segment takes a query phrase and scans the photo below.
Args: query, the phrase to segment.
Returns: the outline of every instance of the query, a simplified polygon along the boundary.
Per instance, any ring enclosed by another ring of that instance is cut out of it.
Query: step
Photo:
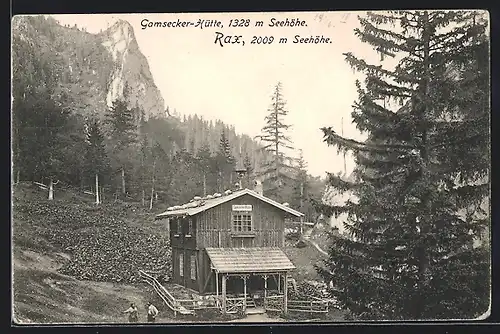
[[[247,308],[245,312],[245,314],[249,315],[254,314],[263,314],[265,313],[265,309],[261,307],[254,307],[250,308]]]

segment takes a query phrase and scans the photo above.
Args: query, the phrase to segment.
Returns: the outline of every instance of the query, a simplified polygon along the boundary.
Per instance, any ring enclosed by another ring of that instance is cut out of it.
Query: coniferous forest
[[[13,146],[13,183],[29,181],[42,183],[48,187],[48,198],[57,197],[57,187],[71,187],[95,194],[97,203],[121,200],[136,201],[151,209],[159,204],[162,208],[187,202],[195,196],[202,196],[235,188],[237,178],[236,169],[247,171],[242,186],[252,188],[256,176],[271,188],[278,182],[265,173],[269,161],[282,165],[283,153],[276,152],[280,159],[275,159],[272,149],[246,134],[236,134],[236,128],[221,121],[206,120],[197,115],[183,115],[167,106],[163,114],[148,115],[138,102],[134,103],[134,91],[126,81],[122,96],[109,105],[95,99],[91,91],[85,91],[91,81],[85,82],[92,73],[92,60],[106,59],[106,52],[83,40],[93,36],[75,27],[61,27],[51,18],[31,17],[21,36],[15,34],[13,40],[13,108],[12,112]],[[321,198],[324,182],[307,174],[304,166],[296,163],[288,169],[289,182],[278,193],[269,191],[269,196],[303,210],[311,221],[318,216],[312,204]],[[75,46],[82,55],[69,55],[79,60],[66,68],[65,58],[69,42],[81,41]],[[38,34],[42,32],[44,38],[28,40],[34,32],[27,28],[33,26]],[[276,111],[270,98],[270,114]],[[65,42],[63,34],[70,34],[70,40]],[[282,137],[270,139],[281,143]],[[57,29],[62,31],[60,35],[52,33]],[[262,124],[268,126],[263,118]],[[310,191],[301,191],[305,187]]]

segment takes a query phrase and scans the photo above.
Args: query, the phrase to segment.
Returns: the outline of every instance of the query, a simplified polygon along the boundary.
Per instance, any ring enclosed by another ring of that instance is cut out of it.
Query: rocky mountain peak
[[[146,118],[152,115],[164,115],[164,102],[160,93],[154,83],[146,58],[141,52],[135,36],[133,26],[127,21],[123,20],[119,20],[101,34],[101,43],[109,52],[112,56],[113,60],[117,65],[112,76],[106,99],[107,105],[111,106],[114,101],[120,98],[123,98],[125,85],[129,87],[129,92],[128,101],[131,106],[139,105],[144,109]]]
[[[102,45],[105,46],[112,55],[115,61],[119,60],[119,57],[124,55],[131,47],[138,48],[134,33],[132,26],[128,22],[123,20],[119,20],[109,28],[105,32],[101,33]]]
[[[124,98],[124,88],[128,86],[128,95],[126,99],[130,107],[140,107],[143,111],[146,119],[152,116],[161,116],[165,115],[164,101],[159,90],[156,86],[146,58],[141,51],[131,24],[124,20],[119,20],[106,30],[98,34],[89,33],[82,27],[67,25],[62,25],[51,16],[15,16],[12,21],[12,31],[16,53],[29,54],[38,59],[43,58],[45,63],[51,68],[49,72],[53,73],[59,89],[66,92],[71,96],[70,100],[74,101],[72,109],[84,114],[96,113],[102,116],[115,100]]]

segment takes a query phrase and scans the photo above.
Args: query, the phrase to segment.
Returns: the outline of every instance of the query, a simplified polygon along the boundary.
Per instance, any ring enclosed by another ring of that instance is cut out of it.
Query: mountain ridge
[[[124,87],[128,88],[127,101],[130,107],[139,107],[144,110],[145,118],[165,115],[165,102],[153,79],[146,57],[141,52],[134,33],[133,27],[126,21],[120,20],[107,29],[97,34],[93,34],[80,29],[76,26],[62,25],[55,19],[51,17],[35,16],[15,16],[12,23],[13,58],[23,58],[28,55],[41,57],[47,66],[45,70],[55,74],[56,95],[68,97],[73,95],[72,109],[86,116],[93,114],[102,117],[114,100],[124,97]],[[29,59],[16,59],[22,62],[29,62]]]

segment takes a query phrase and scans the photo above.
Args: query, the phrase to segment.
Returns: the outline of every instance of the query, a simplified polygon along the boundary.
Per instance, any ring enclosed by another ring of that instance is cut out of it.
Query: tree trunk
[[[49,187],[48,200],[53,200],[53,182],[52,178],[50,178]]]
[[[276,185],[278,189],[281,185],[280,172],[280,168],[279,147],[279,127],[278,108],[279,95],[277,90],[276,92],[276,96],[275,115],[275,125],[274,123],[275,129],[275,157],[276,179]]]
[[[219,171],[219,179],[218,190],[221,194],[222,193],[223,185],[223,177],[222,172]]]
[[[142,206],[145,206],[145,191],[143,187],[142,190]]]
[[[153,163],[152,184],[151,191],[151,195],[149,209],[152,210],[153,206],[153,202],[155,191],[155,172],[156,160],[154,160]]]
[[[96,172],[95,176],[95,180],[96,194],[96,204],[99,205],[101,203],[99,193],[99,186],[98,175]]]
[[[20,180],[20,168],[18,168],[16,174],[17,174],[16,177],[16,184],[19,184]]]
[[[301,181],[300,188],[300,209],[302,213],[303,207],[304,191],[304,183],[305,182]]]
[[[207,195],[206,182],[206,173],[203,173],[203,196],[206,196]]]
[[[429,84],[431,80],[430,67],[431,63],[430,58],[430,32],[428,12],[424,12],[424,27],[422,35],[423,45],[423,51],[424,55],[423,60],[425,68],[424,73],[424,79],[420,87],[424,106],[420,115],[420,120],[425,120],[429,105],[430,89]],[[422,289],[428,266],[428,259],[427,252],[424,246],[420,245],[417,249],[418,267],[418,290]],[[428,169],[429,157],[428,153],[427,130],[422,130],[422,145],[420,151],[422,162],[422,176],[428,179]],[[428,233],[428,227],[431,217],[431,203],[428,196],[424,196],[422,200],[422,204],[425,210],[422,216],[420,229],[420,233],[424,235]],[[417,293],[413,313],[414,319],[421,319],[425,301],[422,294]]]
[[[126,192],[125,183],[125,174],[124,169],[122,166],[121,173],[121,187],[122,193],[124,196]]]

